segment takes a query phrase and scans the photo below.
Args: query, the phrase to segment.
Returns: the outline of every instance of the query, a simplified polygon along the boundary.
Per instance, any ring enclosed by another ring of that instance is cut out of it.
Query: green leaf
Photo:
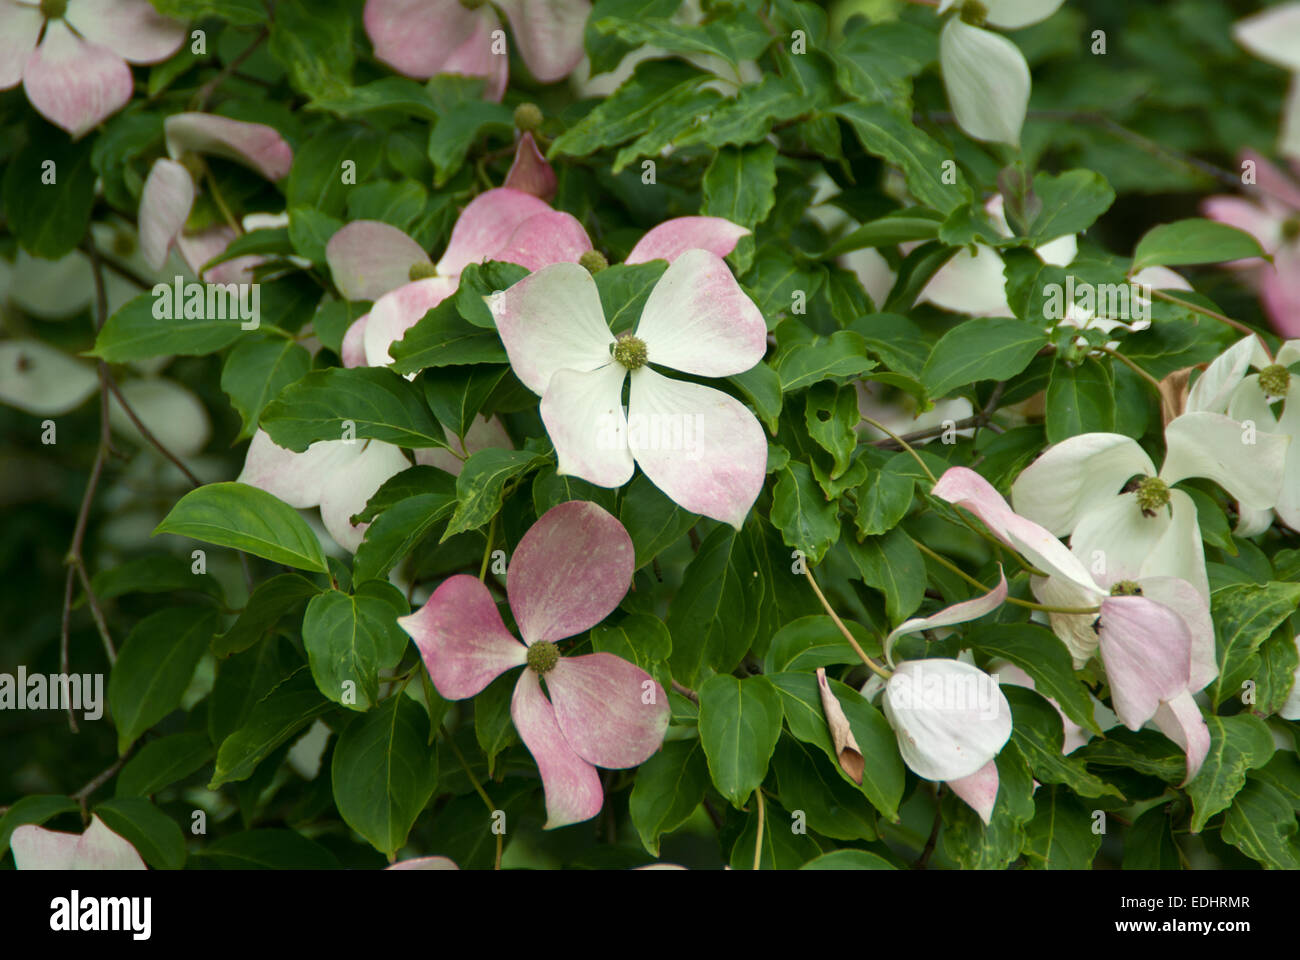
[[[776,801],[767,800],[760,844],[757,804],[752,805],[743,827],[732,844],[729,861],[732,870],[749,870],[754,868],[754,854],[757,847],[760,855],[758,870],[795,870],[818,855],[820,849],[815,841],[805,833],[796,833],[787,826],[795,821]]]
[[[901,21],[892,21],[846,31],[842,42],[837,45],[833,53],[839,85],[851,98],[864,103],[879,103],[889,106],[910,100],[911,79],[937,58],[937,41],[935,33],[917,25]]]
[[[766,426],[771,434],[775,434],[783,403],[780,377],[773,368],[761,362],[743,373],[731,376],[728,380],[739,389],[754,408],[756,413]]]
[[[286,68],[295,88],[313,98],[336,98],[346,96],[351,88],[351,77],[354,58],[352,39],[353,16],[345,0],[286,0],[280,0],[276,6],[270,32],[269,52]]]
[[[781,731],[782,699],[777,690],[766,677],[758,676],[741,679],[726,675],[716,675],[705,682],[699,690],[699,731],[711,778],[721,793],[738,809],[744,806],[753,792],[762,783]]]
[[[869,471],[867,478],[857,489],[857,508],[855,523],[859,535],[864,537],[882,535],[895,528],[907,513],[912,503],[915,483],[915,479],[907,472],[912,462],[908,454],[900,452],[879,469]]]
[[[786,545],[802,551],[810,564],[817,565],[840,536],[837,503],[827,502],[824,494],[813,478],[812,472],[806,464],[792,461],[778,471],[779,477],[774,492],[770,520],[779,529]]]
[[[507,289],[528,275],[528,269],[511,263],[496,261],[468,264],[461,275],[456,297],[457,308],[463,318],[475,326],[494,331],[496,327],[495,321],[485,301],[491,294]]]
[[[446,489],[407,498],[380,513],[365,531],[364,539],[356,551],[353,570],[356,581],[362,581],[383,578],[431,532],[439,522],[451,516],[456,504],[450,476],[441,472]]]
[[[267,23],[269,19],[268,11],[260,0],[150,0],[157,11],[165,16],[182,21],[196,21],[214,15],[236,26],[249,26]]]
[[[639,569],[652,561],[654,557],[684,535],[698,520],[698,516],[683,509],[665,495],[643,474],[638,473],[628,486],[619,508],[619,518],[632,540],[635,551],[635,568]]]
[[[356,184],[365,184],[375,177],[383,155],[384,139],[375,135],[373,128],[357,123],[334,123],[325,127],[295,151],[287,188],[286,207],[291,210],[300,207],[310,207],[327,216],[342,217],[345,211],[347,196]],[[349,183],[344,183],[344,173],[355,170],[355,178],[348,176]],[[356,166],[344,168],[348,162]]]
[[[1265,256],[1265,252],[1254,237],[1236,228],[1215,221],[1193,218],[1156,226],[1143,235],[1136,246],[1132,267],[1132,273],[1153,265],[1173,266],[1221,262]]]
[[[321,588],[298,574],[287,573],[276,576],[257,585],[235,623],[224,633],[212,639],[212,652],[219,658],[244,651],[256,643],[285,616],[305,601],[321,592]]]
[[[835,622],[828,616],[819,614],[800,617],[784,625],[772,638],[764,664],[764,674],[814,671],[819,667],[841,664],[856,664],[860,662],[857,654],[844,638]],[[879,640],[858,623],[847,621],[846,626],[864,650],[870,655],[879,653]]]
[[[637,17],[628,18],[606,17],[593,21],[594,29],[603,34],[612,34],[634,46],[653,46],[678,54],[707,54],[720,57],[735,68],[742,61],[756,59],[768,46],[772,38],[756,16],[742,12],[733,12],[704,24],[680,24],[664,19]]]
[[[359,585],[352,596],[335,589],[319,594],[309,602],[302,626],[303,642],[317,686],[329,699],[360,712],[366,712],[378,700],[378,671],[394,668],[401,659],[410,638],[395,621],[410,612],[402,593],[387,582],[372,580]]]
[[[784,736],[778,744],[771,764],[777,777],[779,797],[783,806],[796,813],[803,813],[808,827],[825,836],[843,840],[876,840],[875,810],[860,791],[836,775],[830,762],[797,739]]]
[[[820,748],[845,782],[860,790],[880,813],[896,823],[905,784],[905,772],[894,732],[883,715],[855,690],[833,679],[828,680],[831,691],[846,713],[853,735],[867,761],[862,785],[856,784],[841,768],[829,732],[816,676],[811,673],[784,672],[768,676],[781,694],[786,722],[792,734],[801,741]]]
[[[1300,846],[1296,839],[1298,825],[1295,811],[1284,795],[1272,785],[1252,780],[1236,796],[1225,818],[1222,831],[1223,840],[1235,846],[1248,856],[1271,869],[1300,869]]]
[[[709,772],[702,743],[697,737],[689,740],[669,742],[636,769],[635,779],[629,800],[629,813],[645,848],[655,857],[659,857],[660,837],[675,830],[688,820],[703,799],[709,780]]]
[[[775,203],[777,149],[773,144],[763,143],[752,147],[719,149],[705,173],[702,184],[703,198],[701,215],[719,217],[751,229],[766,218]]]
[[[391,856],[404,845],[411,828],[433,794],[438,775],[437,753],[428,746],[428,717],[421,707],[405,696],[392,696],[371,713],[355,718],[341,733],[333,757],[331,771],[334,798],[343,820],[379,850]]]
[[[224,592],[220,583],[215,577],[195,573],[189,559],[170,554],[148,554],[125,561],[119,565],[99,570],[92,579],[92,588],[96,597],[102,601],[133,593],[170,593],[180,591],[195,591],[219,600],[224,600]]]
[[[1032,769],[1035,778],[1044,784],[1063,784],[1084,797],[1121,796],[1118,790],[1086,770],[1082,762],[1073,757],[1061,754],[1064,737],[1062,718],[1038,692],[1012,685],[1003,685],[1001,689],[1011,708],[1013,717],[1012,739]]]
[[[837,331],[829,337],[798,345],[780,355],[775,369],[781,379],[782,393],[789,393],[825,379],[836,379],[856,377],[872,369],[876,364],[866,356],[865,343],[860,335],[850,331]]]
[[[510,371],[509,367],[496,365],[479,366],[475,365],[426,370],[421,378],[425,399],[437,419],[446,429],[463,438],[478,417],[489,398]]]
[[[227,547],[300,569],[324,573],[328,568],[318,539],[297,511],[269,493],[246,484],[231,482],[206,484],[184,495],[152,534],[169,533]]]
[[[805,400],[805,422],[810,438],[833,457],[834,466],[830,476],[839,477],[847,469],[857,443],[856,427],[860,421],[856,388],[849,386],[837,387],[827,381],[815,384],[808,390]]]
[[[496,330],[488,330],[475,326],[464,319],[457,308],[457,298],[452,297],[433,308],[399,340],[390,345],[390,354],[395,358],[391,369],[399,374],[415,373],[427,368],[472,364],[503,364],[509,361]]]
[[[559,155],[586,156],[604,147],[616,145],[641,134],[659,111],[673,111],[675,106],[692,98],[694,89],[710,79],[711,75],[698,70],[677,59],[646,61],[637,65],[634,73],[596,107],[556,139],[547,154],[550,160]]]
[[[303,666],[277,685],[252,707],[244,723],[224,739],[219,748],[213,777],[208,788],[214,790],[223,784],[247,779],[270,753],[330,708],[330,702],[321,696],[307,667]]]
[[[438,115],[433,102],[422,84],[408,78],[390,76],[359,86],[346,88],[331,95],[316,96],[308,106],[310,110],[329,111],[345,118],[380,111],[393,111],[399,115],[435,121]]]
[[[290,221],[288,229],[290,240],[295,251],[318,267],[326,265],[326,248],[329,240],[344,224],[340,219],[327,215],[309,207],[297,207],[290,211]]]
[[[1089,870],[1101,846],[1102,834],[1094,831],[1091,812],[1069,791],[1059,786],[1046,786],[1039,789],[1035,796],[1035,817],[1025,826],[1025,838],[1022,850],[1031,869]]]
[[[233,349],[223,365],[220,388],[229,396],[243,423],[235,441],[254,436],[263,408],[287,385],[304,377],[311,367],[311,356],[307,350],[291,340],[276,338],[246,339]]]
[[[666,622],[671,636],[676,639],[671,656],[672,676],[688,686],[696,686],[708,669],[725,672],[734,669],[751,645],[755,626],[750,617],[750,605],[754,602],[753,587],[746,587],[750,578],[744,576],[746,548],[737,532],[727,525],[718,525],[701,543],[698,551],[683,574],[682,586],[673,599]]]
[[[8,155],[3,184],[4,211],[8,229],[29,254],[49,260],[56,260],[73,251],[86,236],[93,207],[96,177],[91,165],[94,136],[74,142],[65,132],[41,121],[27,124],[29,139],[16,153]],[[5,139],[12,145],[14,133],[12,126]]]
[[[1114,202],[1115,192],[1103,176],[1091,170],[1075,169],[1056,175],[1040,173],[1034,177],[1033,192],[1041,206],[1030,224],[1027,239],[1036,246],[1066,235],[1078,234],[1089,228]]]
[[[1246,771],[1264,766],[1272,758],[1275,747],[1267,725],[1259,718],[1249,714],[1239,714],[1227,717],[1209,715],[1205,718],[1209,729],[1211,741],[1209,750],[1200,770],[1186,788],[1194,806],[1190,828],[1192,833],[1199,833],[1211,817],[1230,806],[1246,782]]]
[[[895,870],[894,866],[882,857],[871,852],[853,849],[840,849],[819,856],[807,862],[800,870]]]
[[[177,823],[148,800],[140,797],[118,797],[98,804],[93,810],[109,828],[130,842],[145,862],[156,869],[180,870],[186,861],[185,837]]]
[[[148,797],[193,774],[213,759],[215,751],[207,735],[203,733],[181,733],[159,738],[144,745],[122,769],[116,780],[115,793],[118,797]]]
[[[1253,677],[1260,668],[1259,648],[1270,635],[1300,604],[1300,583],[1271,582],[1264,585],[1250,584],[1233,584],[1217,591],[1211,595],[1211,608],[1215,629],[1219,674],[1211,688],[1212,698],[1216,706],[1241,691],[1243,682]]]
[[[1126,870],[1179,870],[1182,863],[1172,830],[1172,824],[1165,808],[1156,806],[1143,813],[1126,832],[1124,839],[1122,867]]]
[[[118,748],[121,755],[143,733],[178,707],[199,661],[205,652],[217,625],[217,613],[209,607],[174,607],[158,611],[138,623],[128,636],[109,677],[108,699],[118,734]]]
[[[500,510],[505,496],[507,483],[518,480],[547,462],[547,457],[528,450],[505,450],[490,448],[471,455],[466,461],[456,481],[457,507],[440,541],[444,542],[455,534],[479,528],[490,521]]]
[[[596,0],[587,19],[584,32],[584,45],[591,62],[591,76],[612,71],[633,48],[611,35],[601,33],[593,26],[596,22],[609,18],[624,20],[645,19],[661,19],[672,15],[680,4],[680,0]]]
[[[214,862],[219,868],[242,870],[259,869],[282,870],[306,870],[339,869],[341,865],[333,854],[324,847],[294,830],[286,829],[256,829],[228,835],[218,839],[198,851],[197,855]]]
[[[334,367],[312,371],[287,387],[263,410],[262,426],[277,444],[300,453],[320,440],[340,440],[352,435],[356,440],[375,439],[404,447],[419,448],[447,448],[445,433],[425,403],[418,387],[385,368],[371,367],[343,368]]]
[[[816,103],[795,81],[769,73],[759,83],[742,86],[736,96],[709,110],[705,122],[698,122],[699,112],[689,116],[693,122],[679,135],[673,138],[678,148],[699,145],[722,147],[729,145],[742,146],[760,141],[767,137],[773,124],[792,121],[811,112]],[[698,95],[712,91],[699,91]]]
[[[896,527],[884,535],[865,538],[860,544],[849,538],[844,541],[864,583],[884,594],[887,615],[892,624],[897,625],[909,617],[921,604],[928,579],[923,558],[910,538],[901,527]]]
[[[0,851],[8,850],[11,836],[14,829],[25,824],[41,825],[57,815],[78,811],[79,805],[67,796],[35,794],[21,797],[14,801],[0,819]]]
[[[519,741],[511,714],[511,703],[514,689],[518,681],[518,674],[511,672],[497,677],[474,698],[474,728],[476,739],[487,760],[489,776],[493,774],[496,758],[504,749]]]
[[[971,870],[1002,869],[1019,856],[1025,841],[1025,824],[1032,819],[1034,812],[1034,783],[1025,759],[1014,743],[1008,743],[995,758],[999,781],[998,790],[990,823],[986,825],[975,811],[950,791],[946,791],[941,801],[942,817],[945,825],[941,835],[941,851],[962,869]]]
[[[935,345],[922,373],[922,381],[933,398],[943,397],[957,387],[981,380],[1006,380],[1023,371],[1040,349],[1047,345],[1047,338],[1042,330],[1021,320],[1011,318],[981,317],[964,321],[947,332]]]
[[[440,188],[460,169],[470,148],[482,134],[491,133],[507,136],[513,128],[513,110],[501,104],[478,99],[460,103],[451,109],[441,112],[429,135],[428,155],[436,170],[434,186]]]
[[[1041,626],[1025,623],[978,626],[967,630],[964,644],[991,657],[1002,658],[1030,675],[1038,692],[1055,700],[1074,723],[1098,734],[1102,732],[1094,719],[1092,701],[1086,688],[1075,674],[1070,653],[1051,631]]]
[[[653,260],[642,264],[616,264],[598,272],[594,277],[605,317],[612,332],[618,334],[635,328],[651,291],[667,269],[667,261]]]
[[[915,207],[896,211],[862,225],[837,241],[824,253],[827,258],[866,248],[891,247],[901,243],[937,238],[943,220],[935,212],[923,207]]]
[[[1110,365],[1093,358],[1087,358],[1076,366],[1069,365],[1058,356],[1054,360],[1046,397],[1046,430],[1049,443],[1057,443],[1081,433],[1114,431],[1115,403],[1115,385]]]
[[[218,309],[201,311],[205,315],[197,318],[186,317],[182,308],[172,309],[173,287],[159,284],[168,290],[168,295],[160,298],[151,293],[143,293],[126,303],[111,316],[97,335],[94,347],[87,353],[111,363],[120,363],[167,354],[194,356],[212,353],[234,342],[244,333],[238,309],[225,309],[234,306],[225,294],[216,295],[217,285],[210,286],[208,297]]]
[[[910,191],[921,203],[947,214],[971,200],[970,189],[951,154],[891,107],[883,104],[846,103],[835,107],[832,111],[849,122],[866,152],[885,160],[901,169]],[[944,183],[948,170],[956,183]]]
[[[1284,625],[1258,648],[1259,665],[1255,673],[1256,687],[1256,710],[1265,715],[1277,713],[1286,702],[1295,682],[1296,671],[1300,666],[1300,650],[1289,630]]]
[[[672,647],[671,636],[665,623],[651,614],[634,614],[624,618],[615,625],[605,623],[592,628],[590,636],[593,651],[611,653],[640,667],[660,679],[660,675],[670,683],[660,683],[667,688],[672,680],[662,668],[670,659]]]

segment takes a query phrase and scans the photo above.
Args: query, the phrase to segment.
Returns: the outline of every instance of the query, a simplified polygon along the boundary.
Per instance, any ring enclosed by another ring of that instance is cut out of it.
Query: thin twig
[[[248,47],[226,65],[216,76],[199,88],[194,99],[194,109],[201,112],[206,109],[207,103],[218,87],[246,61],[269,36],[269,27],[265,27],[251,43]]]
[[[893,437],[886,437],[871,441],[871,445],[880,448],[901,448],[900,440],[910,443],[939,436],[949,429],[960,430],[992,426],[991,421],[1006,386],[1005,381],[999,381],[995,386],[989,401],[979,413],[953,422],[950,426],[941,425]]]
[[[128,417],[147,442],[154,447],[179,469],[194,487],[202,486],[203,482],[173,453],[145,426],[127,400],[122,394],[114,379],[110,376],[108,380],[109,388],[122,406]]]

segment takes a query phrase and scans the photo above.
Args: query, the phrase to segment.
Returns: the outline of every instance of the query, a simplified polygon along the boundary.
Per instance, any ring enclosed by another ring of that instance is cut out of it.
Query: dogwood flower
[[[1018,47],[1007,38],[982,28],[986,25],[1008,30],[1016,30],[1044,20],[1058,9],[1065,0],[961,0],[957,14],[948,20],[940,34],[939,58],[944,84],[958,126],[973,139],[1018,145],[1030,95],[1031,79],[1028,65]],[[958,0],[943,0],[937,9],[940,16],[954,6]]]
[[[1275,5],[1233,25],[1233,38],[1254,55],[1291,72],[1291,81],[1280,129],[1278,149],[1284,155],[1300,161],[1300,3],[1292,2]]]
[[[1253,151],[1243,150],[1240,156],[1242,166],[1253,165],[1256,180],[1248,189],[1250,199],[1227,195],[1208,197],[1201,207],[1207,217],[1242,230],[1254,236],[1264,251],[1272,257],[1272,263],[1256,258],[1229,262],[1225,266],[1243,271],[1245,276],[1257,289],[1266,312],[1274,328],[1285,337],[1300,337],[1300,183]],[[1295,163],[1300,164],[1300,146],[1297,146]]]
[[[260,488],[297,509],[320,508],[321,519],[330,536],[345,550],[355,553],[369,524],[352,524],[350,518],[362,510],[367,502],[385,481],[411,465],[399,447],[377,440],[340,440],[318,441],[299,454],[276,445],[265,431],[258,429],[250,442],[243,468],[236,481]]]
[[[509,58],[503,44],[498,47],[495,37],[502,25],[493,7],[483,0],[366,0],[363,22],[378,59],[408,76],[424,79],[442,72],[486,77],[485,97],[499,102],[507,84]],[[542,83],[552,83],[565,77],[583,56],[583,30],[591,5],[589,0],[496,0],[495,5],[508,17],[519,52],[530,72]]]
[[[1058,608],[1048,614],[1052,629],[1067,647],[1079,668],[1096,652],[1105,668],[1116,716],[1130,729],[1137,730],[1148,720],[1186,751],[1188,780],[1196,774],[1209,748],[1209,730],[1192,696],[1217,676],[1213,626],[1206,601],[1186,579],[1156,576],[1116,581],[1108,590],[1101,587],[1075,555],[1046,528],[1014,511],[988,482],[968,468],[954,467],[944,472],[931,494],[970,511],[998,538],[1048,576],[1032,576],[1031,587],[1041,603]],[[1060,612],[1095,607],[1097,614]]]
[[[721,257],[703,249],[691,249],[674,259],[647,298],[636,332],[615,338],[606,321],[595,281],[586,269],[565,262],[544,268],[488,300],[514,373],[541,399],[540,414],[557,453],[559,474],[577,476],[601,487],[619,487],[632,477],[634,461],[668,497],[688,510],[740,527],[762,486],[766,465],[766,438],[756,418],[743,404],[719,390],[664,377],[649,367],[652,363],[704,377],[728,376],[748,370],[761,360],[766,350],[766,325],[756,305],[744,294]],[[623,383],[631,377],[630,397],[626,414],[622,402]]]
[[[611,614],[628,590],[633,575],[634,549],[630,538],[620,522],[593,502],[569,501],[548,510],[519,541],[506,573],[506,594],[523,643],[508,632],[487,587],[475,577],[460,574],[444,581],[421,609],[397,621],[415,641],[437,692],[451,701],[473,697],[504,672],[523,666],[512,695],[511,716],[523,742],[537,762],[544,789],[549,829],[589,819],[600,811],[604,798],[596,767],[627,768],[641,764],[661,746],[670,715],[664,689],[642,669],[608,652],[563,657],[556,643],[590,629]]]
[[[1274,514],[1293,529],[1300,530],[1300,382],[1291,368],[1300,363],[1300,340],[1288,340],[1279,349],[1275,359],[1271,359],[1258,338],[1251,336],[1243,339],[1215,359],[1192,386],[1188,396],[1187,409],[1226,414],[1235,420],[1253,423],[1258,430],[1290,437],[1279,498],[1273,509],[1253,509],[1239,503],[1238,535],[1254,536],[1271,527]],[[1247,373],[1253,367],[1258,373]]]
[[[90,824],[82,834],[53,831],[37,825],[25,824],[15,828],[9,839],[17,870],[143,870],[147,867],[131,843],[107,827],[97,815],[92,814]]]
[[[146,64],[164,61],[178,50],[185,38],[185,24],[160,16],[147,0],[4,0],[0,5],[0,91],[22,83],[29,102],[41,115],[76,139],[125,106],[135,90],[129,63]]]
[[[1186,478],[1199,477],[1213,480],[1250,509],[1270,509],[1279,501],[1289,438],[1260,431],[1217,413],[1193,412],[1174,418],[1165,428],[1166,457],[1159,472],[1143,449],[1130,437],[1108,433],[1084,433],[1052,446],[1020,474],[1012,486],[1012,501],[1018,512],[1058,536],[1069,534],[1071,550],[1109,583],[1161,574],[1189,581],[1208,602],[1209,587],[1195,505],[1190,496],[1173,485]]]
[[[183,113],[170,116],[164,121],[164,133],[169,157],[155,161],[142,191],[139,215],[139,234],[142,253],[153,269],[162,267],[172,246],[176,246],[195,274],[199,275],[204,264],[222,251],[235,237],[234,229],[226,225],[215,226],[196,234],[186,234],[184,230],[196,197],[196,186],[185,161],[186,154],[206,154],[236,161],[254,170],[270,181],[276,181],[288,175],[293,159],[292,150],[275,129],[264,124],[250,123],[202,113]]]

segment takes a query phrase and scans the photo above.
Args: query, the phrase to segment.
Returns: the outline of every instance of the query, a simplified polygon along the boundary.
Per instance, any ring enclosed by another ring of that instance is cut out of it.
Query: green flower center
[[[41,0],[40,6],[40,10],[43,16],[52,19],[60,18],[65,15],[67,4],[67,0]]]
[[[1140,482],[1136,489],[1137,502],[1143,514],[1148,517],[1153,516],[1157,510],[1168,505],[1170,501],[1170,492],[1168,484],[1158,477],[1147,477]]]
[[[630,371],[634,371],[644,366],[647,360],[647,348],[645,343],[640,339],[629,334],[624,334],[617,339],[612,352],[614,360]]]
[[[538,130],[543,121],[543,114],[539,107],[532,103],[524,103],[515,108],[513,120],[516,128],[523,132],[532,132]]]
[[[553,642],[540,641],[533,644],[528,648],[526,662],[528,667],[540,675],[544,675],[555,667],[559,659],[558,648]]]
[[[987,19],[988,11],[986,6],[978,0],[967,0],[961,7],[959,15],[961,20],[965,23],[975,27],[983,27]]]
[[[604,269],[608,266],[608,262],[604,255],[594,249],[586,251],[580,256],[579,265],[585,268],[589,273],[594,274]]]
[[[1280,228],[1281,235],[1283,240],[1288,242],[1300,237],[1300,218],[1291,217],[1283,221]]]
[[[1281,397],[1286,395],[1290,386],[1290,371],[1285,367],[1278,364],[1273,364],[1262,369],[1259,374],[1259,385],[1265,394],[1271,397]]]
[[[1143,593],[1141,586],[1136,582],[1131,580],[1123,580],[1116,583],[1110,588],[1110,596],[1141,596]]]
[[[416,262],[411,265],[408,275],[411,282],[438,276],[435,266],[431,263],[421,262]]]

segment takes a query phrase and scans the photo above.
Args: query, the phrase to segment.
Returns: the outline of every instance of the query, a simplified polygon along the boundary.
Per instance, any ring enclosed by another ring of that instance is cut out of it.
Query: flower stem
[[[496,809],[480,783],[473,773],[465,757],[456,745],[452,737],[444,725],[440,725],[440,730],[447,744],[453,752],[473,787],[485,804],[491,817],[496,814]],[[503,846],[503,834],[497,833],[496,850],[494,869],[500,871]]]
[[[480,582],[485,581],[486,574],[492,550],[492,545],[494,540],[497,518],[494,514],[489,526],[486,543],[479,576]]]
[[[835,612],[819,587],[810,569],[805,565],[804,572],[823,607],[847,641],[866,666],[886,681],[892,676],[892,672],[876,664],[864,651],[855,638]]]
[[[756,872],[761,866],[762,839],[765,822],[765,805],[761,785],[754,791],[757,802],[758,819],[754,855],[753,868]]]
[[[1157,298],[1211,318],[1227,325],[1247,335],[1256,335],[1255,331],[1248,326],[1225,315],[1174,296],[1160,290],[1152,290],[1151,295]]]
[[[1156,391],[1158,395],[1162,394],[1161,384],[1152,375],[1129,358],[1115,350],[1104,346],[1096,348],[1101,352],[1111,356],[1120,361],[1149,383]]]
[[[937,479],[924,461],[908,442],[885,426],[872,418],[863,415],[862,420],[872,426],[886,434],[912,456],[932,483],[938,483]]]
[[[992,589],[964,571],[949,560],[913,538],[908,537],[919,550],[972,585],[986,592]],[[1060,607],[1045,605],[1008,596],[1006,602],[1026,608],[1051,613],[1086,615],[1099,613],[1101,607]]]

